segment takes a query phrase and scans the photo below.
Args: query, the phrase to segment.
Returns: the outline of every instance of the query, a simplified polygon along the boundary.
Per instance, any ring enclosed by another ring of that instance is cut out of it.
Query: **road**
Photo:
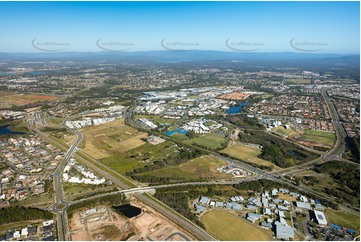
[[[70,159],[74,154],[78,145],[83,138],[82,134],[78,132],[70,131],[77,135],[77,139],[69,148],[65,154],[62,160],[56,169],[53,174],[53,182],[55,198],[55,203],[50,207],[52,211],[56,214],[57,218],[57,222],[58,240],[62,241],[69,240],[68,221],[68,217],[66,211],[69,205],[65,199],[63,194],[62,177],[63,172],[64,168]],[[42,113],[37,112],[33,115],[28,115],[28,121],[30,130],[37,133],[41,137],[51,143],[57,142],[52,139],[46,134],[40,131],[36,126],[41,126],[46,124],[42,117]],[[66,150],[66,146],[61,145],[64,150]]]
[[[333,125],[335,130],[336,136],[336,140],[334,145],[331,150],[323,154],[317,159],[308,162],[275,172],[273,173],[283,173],[283,175],[288,175],[293,174],[307,170],[311,168],[316,164],[322,164],[332,160],[337,160],[354,164],[357,164],[342,158],[342,155],[345,149],[345,143],[346,133],[341,123],[340,123],[338,114],[327,93],[327,90],[322,90],[322,95],[327,105],[331,119]]]
[[[343,128],[338,121],[338,116],[336,111],[334,107],[325,90],[323,90],[322,94],[327,104],[330,114],[333,123],[335,128],[337,139],[333,147],[330,151],[323,154],[318,158],[314,160],[298,165],[288,168],[277,171],[266,172],[260,169],[231,158],[225,157],[221,154],[200,148],[198,146],[186,144],[189,146],[196,149],[202,150],[206,152],[214,155],[221,159],[245,169],[251,171],[256,174],[258,179],[267,179],[272,180],[278,182],[282,184],[286,184],[299,190],[307,193],[311,194],[330,200],[334,200],[334,198],[326,194],[315,191],[307,187],[300,186],[296,186],[291,182],[284,178],[285,174],[291,173],[297,171],[310,169],[312,167],[316,164],[321,164],[334,159],[344,161],[346,160],[341,158],[344,147],[344,139],[346,134]],[[149,132],[176,143],[179,142],[165,135],[155,133],[151,130],[147,130],[134,121],[133,118],[132,108],[129,108],[125,114],[125,120],[127,124],[135,128],[145,130]],[[344,209],[353,212],[344,206],[340,205]]]
[[[201,240],[216,240],[201,228],[164,204],[147,194],[141,193],[153,191],[160,188],[181,186],[188,185],[229,184],[236,184],[247,181],[261,179],[269,179],[280,183],[289,185],[299,190],[322,197],[326,199],[333,199],[332,197],[312,190],[306,187],[296,186],[289,181],[284,179],[282,175],[287,174],[304,169],[308,169],[314,165],[323,163],[333,159],[343,160],[341,156],[344,149],[344,141],[345,133],[342,126],[338,121],[338,115],[326,92],[324,90],[322,93],[329,109],[333,124],[335,128],[337,139],[333,148],[328,152],[323,154],[318,158],[312,161],[280,171],[266,172],[260,169],[231,158],[222,156],[216,152],[205,151],[231,164],[234,164],[242,168],[253,172],[255,176],[243,179],[220,181],[168,184],[156,186],[143,187],[139,187],[131,180],[113,171],[103,164],[80,151],[75,155],[76,147],[82,139],[82,135],[77,131],[73,131],[77,136],[77,140],[68,150],[62,162],[54,174],[54,186],[56,189],[56,204],[59,206],[65,205],[65,209],[58,209],[58,218],[59,230],[65,232],[58,237],[60,241],[67,233],[67,216],[66,209],[70,204],[77,203],[83,200],[68,202],[64,201],[61,179],[62,170],[72,155],[82,163],[123,189],[122,191],[110,192],[86,198],[84,200],[93,199],[97,197],[119,193],[133,193],[136,198],[155,209]],[[36,124],[44,124],[37,116],[37,121],[29,120],[29,125],[40,135],[65,150],[64,145],[53,139],[46,134],[35,128]],[[144,130],[144,128],[139,126],[132,118],[132,108],[129,108],[125,113],[124,117],[127,124],[135,128]],[[174,140],[167,136],[161,135],[165,139],[170,140],[174,142]],[[202,148],[192,145],[193,148],[204,150]],[[147,131],[152,133],[151,129]]]
[[[101,163],[82,152],[78,152],[82,155],[74,153],[76,151],[76,147],[80,142],[82,138],[82,134],[74,129],[73,131],[78,137],[76,141],[68,150],[62,162],[54,174],[54,186],[56,193],[56,203],[51,208],[57,215],[58,227],[58,231],[64,231],[62,232],[58,232],[58,240],[68,240],[68,222],[66,210],[71,203],[65,200],[63,196],[63,192],[61,184],[61,180],[62,172],[67,162],[64,161],[71,159],[72,154],[79,161],[102,176],[109,180],[122,189],[128,189],[132,188],[126,183],[130,183],[132,186],[137,187],[131,180],[119,174],[113,175],[114,171],[112,171]],[[216,239],[210,235],[203,229],[169,207],[160,201],[154,198],[150,198],[148,194],[133,194],[136,198],[145,204],[153,208],[181,227],[192,234],[200,240],[212,241]],[[64,150],[68,149],[64,145],[53,139],[36,128],[36,124],[33,120],[29,120],[29,127],[40,136],[49,142]]]
[[[55,193],[55,199],[54,210],[57,214],[58,237],[59,240],[68,240],[68,235],[69,233],[68,228],[68,224],[67,214],[66,210],[68,206],[64,197],[63,193],[62,176],[64,168],[71,158],[76,150],[77,147],[83,138],[82,134],[76,131],[77,138],[75,142],[73,143],[64,156],[63,159],[53,174],[54,187]]]

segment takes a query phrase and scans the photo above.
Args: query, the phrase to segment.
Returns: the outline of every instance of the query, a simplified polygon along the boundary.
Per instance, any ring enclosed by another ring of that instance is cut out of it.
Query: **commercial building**
[[[324,213],[321,211],[314,210],[315,217],[318,224],[322,226],[326,226],[327,224],[327,220]]]
[[[276,227],[276,237],[279,239],[289,240],[290,238],[294,238],[294,231],[292,227],[286,226],[279,223],[275,223]]]
[[[310,204],[306,202],[296,202],[296,205],[297,209],[301,209],[310,210],[311,208]]]

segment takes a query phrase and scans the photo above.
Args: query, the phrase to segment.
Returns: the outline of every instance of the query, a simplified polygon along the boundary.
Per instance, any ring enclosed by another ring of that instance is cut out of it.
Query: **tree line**
[[[88,209],[100,204],[105,205],[115,206],[123,204],[127,202],[127,200],[124,194],[123,193],[119,193],[115,195],[109,195],[92,199],[87,200],[74,204],[73,204],[69,207],[67,211],[69,216],[71,217],[77,210],[82,209]]]
[[[350,203],[354,205],[359,205],[360,201],[360,168],[355,165],[348,163],[340,161],[330,161],[321,165],[315,166],[314,170],[319,173],[329,174],[343,189],[338,189],[335,187],[327,187],[323,190],[328,194],[337,197],[340,203],[343,200]]]
[[[33,208],[20,206],[16,206],[12,207],[0,208],[0,224],[5,224],[9,223],[25,221],[29,220],[46,219],[51,219],[53,218],[53,214],[51,212],[43,210],[37,208]]]
[[[293,165],[291,161],[293,160],[297,163],[300,163],[312,160],[317,158],[317,154],[313,153],[301,148],[296,145],[282,139],[266,133],[261,131],[251,131],[245,130],[244,133],[240,133],[239,136],[240,141],[248,143],[254,143],[259,144],[263,147],[261,154],[257,157],[270,161],[280,167],[285,168],[289,167]]]

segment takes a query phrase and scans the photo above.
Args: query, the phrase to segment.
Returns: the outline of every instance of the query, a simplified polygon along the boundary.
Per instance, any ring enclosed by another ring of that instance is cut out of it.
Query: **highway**
[[[325,90],[323,90],[322,94],[327,104],[330,114],[333,123],[336,131],[337,139],[333,147],[330,151],[323,154],[318,158],[314,160],[298,165],[288,168],[276,171],[267,172],[260,169],[244,163],[238,160],[227,157],[225,157],[219,153],[210,151],[196,146],[187,144],[193,148],[205,151],[216,156],[221,159],[245,169],[250,171],[256,174],[258,179],[267,179],[291,186],[301,191],[321,197],[325,199],[335,199],[328,195],[323,193],[317,192],[307,187],[300,186],[296,186],[291,182],[284,178],[285,175],[289,173],[296,172],[309,169],[316,164],[321,164],[334,159],[344,161],[341,157],[344,149],[344,143],[343,141],[346,135],[342,127],[338,121],[338,116],[336,111],[334,107]],[[127,124],[135,128],[144,130],[144,127],[140,127],[133,119],[132,109],[130,107],[125,114],[125,120]],[[163,138],[171,141],[176,142],[176,141],[167,136],[161,134],[157,134],[150,130],[146,130]],[[169,186],[174,186],[174,184],[170,184]],[[290,143],[292,141],[286,140]]]
[[[65,201],[63,196],[62,181],[62,172],[67,162],[73,154],[77,160],[107,179],[113,182],[114,184],[123,189],[128,189],[132,188],[126,183],[130,183],[133,187],[138,187],[131,180],[117,173],[118,178],[113,175],[114,171],[112,171],[101,163],[82,152],[78,152],[82,155],[74,153],[76,150],[76,146],[79,144],[83,137],[81,133],[75,130],[71,130],[77,135],[77,139],[74,143],[68,150],[61,163],[54,173],[54,187],[56,196],[55,203],[51,208],[52,211],[57,214],[58,240],[69,240],[68,226],[68,222],[66,210],[72,202]],[[153,208],[184,229],[192,234],[200,240],[212,241],[216,239],[209,234],[203,229],[169,207],[160,201],[154,198],[150,198],[150,195],[146,194],[133,194],[136,198],[145,204]],[[29,127],[41,137],[60,148],[64,150],[68,149],[64,145],[53,139],[46,134],[37,129],[36,125],[43,122],[36,122],[30,118],[29,123]],[[98,167],[102,167],[102,170]]]
[[[322,94],[327,104],[333,124],[335,128],[337,139],[332,149],[328,152],[324,153],[318,158],[309,162],[278,171],[271,172],[267,172],[260,169],[231,158],[225,157],[218,153],[205,150],[212,155],[229,163],[254,173],[254,176],[241,179],[219,181],[201,182],[189,182],[143,187],[139,187],[130,179],[110,169],[105,165],[89,156],[85,153],[81,151],[76,152],[76,148],[83,138],[81,133],[75,130],[71,131],[77,135],[77,139],[71,147],[67,151],[61,163],[54,173],[55,203],[52,209],[58,214],[58,231],[64,231],[59,233],[59,240],[67,239],[68,231],[66,210],[68,206],[86,200],[93,199],[98,197],[120,193],[131,194],[144,203],[155,209],[201,240],[216,240],[201,228],[169,207],[165,204],[150,196],[147,192],[154,192],[157,188],[174,187],[188,185],[230,184],[236,184],[248,181],[260,179],[267,179],[291,186],[301,191],[328,199],[334,199],[334,198],[306,187],[296,186],[289,181],[283,178],[284,175],[309,169],[316,164],[320,164],[334,159],[349,162],[341,157],[344,150],[344,141],[345,133],[343,128],[339,121],[337,113],[325,90],[323,90]],[[117,186],[124,189],[120,191],[110,192],[74,201],[65,201],[63,196],[62,181],[62,172],[66,164],[73,155],[77,160],[107,179],[111,181]],[[37,123],[41,125],[46,122],[41,120],[41,116],[35,115],[35,119],[29,119],[29,126],[42,137],[51,143],[55,143],[65,151],[66,147],[50,137],[36,128]],[[144,130],[144,127],[140,127],[132,118],[132,108],[129,108],[124,115],[125,121],[128,125],[138,129]],[[162,138],[173,141],[170,137],[161,135]],[[192,145],[193,148],[203,150],[202,148]],[[153,133],[150,129],[146,131]]]
[[[354,164],[357,164],[342,158],[342,155],[345,149],[344,141],[346,137],[346,133],[342,125],[339,121],[339,117],[336,110],[329,97],[327,93],[327,90],[323,89],[322,91],[322,95],[327,105],[331,119],[333,125],[335,130],[336,136],[336,140],[334,145],[331,150],[322,154],[319,158],[299,165],[293,166],[289,168],[274,172],[274,174],[278,173],[282,173],[284,175],[288,175],[293,174],[307,170],[311,168],[317,164],[322,164],[332,160],[337,160]]]

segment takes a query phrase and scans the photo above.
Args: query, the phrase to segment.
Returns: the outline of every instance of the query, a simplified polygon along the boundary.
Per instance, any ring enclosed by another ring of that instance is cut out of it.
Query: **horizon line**
[[[229,50],[231,51],[225,50],[201,50],[197,49],[193,50],[180,50],[182,49],[176,50],[175,50],[153,49],[155,50],[118,50],[120,51],[115,50],[111,51],[112,50],[106,51],[107,50],[100,51],[102,50],[96,51],[49,51],[27,52],[12,52],[0,51],[0,54],[53,54],[80,53],[106,53],[119,54],[126,53],[149,52],[179,52],[177,53],[186,52],[220,52],[224,53],[253,54],[251,53],[258,54],[278,54],[282,53],[297,54],[321,55],[360,55],[360,52],[356,53],[335,53],[337,52],[320,53],[319,51],[311,52],[303,51],[305,52],[299,51],[295,52],[291,51],[265,51],[261,52],[257,51],[235,51]]]

